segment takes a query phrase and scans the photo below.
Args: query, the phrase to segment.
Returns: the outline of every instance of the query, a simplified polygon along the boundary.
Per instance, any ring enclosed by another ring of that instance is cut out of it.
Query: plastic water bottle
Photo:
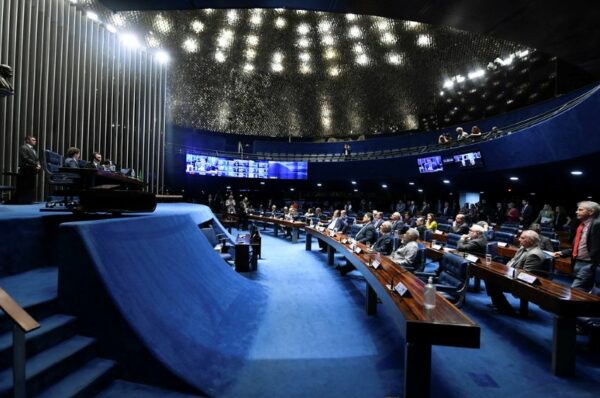
[[[424,305],[426,309],[431,309],[435,308],[436,302],[436,288],[434,284],[433,283],[433,277],[429,277],[427,284],[425,285],[424,292]]]

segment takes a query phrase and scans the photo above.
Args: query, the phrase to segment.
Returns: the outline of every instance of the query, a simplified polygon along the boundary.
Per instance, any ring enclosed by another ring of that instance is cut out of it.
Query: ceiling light
[[[406,21],[405,24],[407,28],[412,29],[416,29],[420,24],[419,22],[411,21]]]
[[[455,81],[458,83],[464,82],[465,81],[465,77],[461,75],[457,75],[456,77],[455,75]]]
[[[309,40],[305,37],[303,37],[299,39],[297,43],[299,47],[304,48],[306,48],[310,46],[310,40]]]
[[[444,96],[445,92],[444,91],[440,91],[440,96]]]
[[[266,182],[262,181],[261,180],[260,185],[265,185],[265,183]]]
[[[214,9],[210,8],[206,8],[203,10],[205,14],[209,15],[213,13],[214,11]]]
[[[259,37],[256,35],[249,35],[246,40],[247,44],[250,46],[257,46],[259,42]]]
[[[318,188],[319,187],[322,187],[322,183],[317,183]]]
[[[351,181],[352,186],[353,185],[356,185],[358,183],[355,181]]]
[[[301,64],[299,69],[302,74],[307,74],[312,72],[312,71],[311,67],[307,64],[303,64],[305,63]]]
[[[349,21],[353,21],[357,19],[357,15],[353,14],[349,14],[351,13],[347,14],[346,15],[346,19]]]
[[[262,23],[262,19],[261,15],[257,14],[255,14],[250,17],[250,24],[257,26],[258,26]]]
[[[449,89],[453,87],[454,83],[452,80],[448,79],[444,81],[443,87]]]
[[[395,43],[397,39],[396,38],[393,34],[389,32],[386,32],[382,35],[381,39],[382,43],[387,44],[391,44]]]
[[[309,33],[310,31],[310,26],[307,24],[305,23],[301,23],[297,28],[297,32],[301,35],[305,35]]]
[[[409,182],[409,185],[413,186],[416,184],[413,182]]]
[[[362,33],[359,27],[355,25],[351,26],[348,32],[348,36],[351,38],[358,38],[362,36]]]
[[[386,19],[381,19],[375,24],[378,29],[382,31],[386,31],[390,29],[391,25],[390,22]]]
[[[358,189],[355,188],[353,191],[356,192],[358,192]]]
[[[299,15],[303,15],[307,13],[307,11],[305,10],[296,10],[296,13]]]
[[[168,63],[170,61],[170,57],[168,53],[164,51],[160,50],[162,51],[157,51],[155,55],[156,59],[159,63],[164,64]]]
[[[286,22],[285,18],[281,17],[277,17],[275,20],[275,25],[278,29],[282,29],[286,26]]]
[[[251,64],[250,63],[246,63],[243,68],[245,72],[250,72],[254,70],[254,66]]]
[[[200,33],[201,32],[204,30],[204,24],[200,21],[198,20],[194,20],[191,24],[191,26],[192,30],[196,33]]]
[[[303,52],[299,54],[299,59],[302,61],[306,62],[310,60],[310,54],[307,52]]]
[[[365,54],[360,54],[356,59],[356,63],[363,66],[368,64],[369,63],[369,59],[367,55]]]
[[[353,51],[358,54],[360,54],[364,53],[364,47],[359,43],[358,43],[353,46]]]
[[[112,33],[116,33],[117,30],[116,29],[113,25],[109,24],[107,24],[106,27],[107,30]]]
[[[443,179],[443,183],[446,184],[450,184],[450,180],[445,179],[444,181]]]
[[[385,189],[389,188],[388,187],[388,185],[386,184],[381,184],[381,187]]]
[[[471,72],[468,74],[468,78],[470,79],[474,79],[482,77],[485,75],[485,71],[482,69],[478,69],[478,70]]]
[[[160,42],[159,41],[156,37],[152,36],[148,36],[150,37],[147,37],[146,42],[149,48],[156,48],[160,46]]]
[[[226,58],[225,54],[222,51],[218,50],[215,53],[215,60],[220,63],[221,63],[225,62]]]
[[[341,71],[339,67],[335,66],[328,69],[328,74],[333,77],[337,77],[340,73]]]
[[[130,33],[124,33],[120,35],[120,39],[123,44],[127,47],[132,48],[136,48],[140,47],[140,43],[136,36]]]
[[[510,180],[514,181],[518,181],[519,179],[519,177],[513,176],[514,177],[510,177]]]
[[[290,188],[290,191],[295,191],[295,189],[294,188]]]
[[[227,20],[230,24],[234,24],[238,19],[238,15],[236,10],[229,10],[226,16]]]
[[[418,192],[422,193],[423,191],[424,190],[419,188],[418,191]]]
[[[280,72],[284,69],[282,64],[280,63],[272,63],[271,66],[272,71],[275,72]]]
[[[284,57],[282,53],[278,51],[274,53],[273,54],[272,58],[274,63],[280,63],[282,62]]]
[[[577,170],[573,170],[572,172],[571,170],[571,175],[578,176],[582,175],[584,173],[581,171]]]
[[[248,60],[253,60],[256,56],[256,51],[253,49],[248,49],[245,51],[245,55]]]
[[[335,43],[335,38],[331,35],[328,34],[328,35],[323,36],[322,41],[321,39],[322,44],[329,46],[334,45]]]
[[[192,38],[189,38],[184,41],[182,46],[184,50],[188,52],[188,53],[192,53],[196,52],[198,48],[198,44],[196,40]]]
[[[331,22],[328,20],[322,20],[318,25],[318,31],[322,33],[327,32],[329,32],[332,26]]]
[[[155,19],[153,23],[154,26],[157,31],[161,33],[167,33],[171,32],[172,28],[172,25],[171,21],[160,14],[158,14]]]
[[[516,52],[516,54],[518,57],[523,58],[527,56],[528,54],[529,56],[529,50],[522,50],[524,51],[520,51]]]
[[[402,57],[400,54],[394,53],[390,53],[387,55],[387,59],[390,64],[395,65],[400,65],[402,62]]]
[[[427,47],[431,45],[432,44],[432,40],[431,36],[424,34],[422,34],[418,36],[417,41],[417,45],[421,46],[422,47]]]
[[[336,50],[333,48],[327,48],[325,51],[324,55],[325,59],[329,59],[328,60],[336,58],[337,54]]]
[[[99,21],[99,18],[97,14],[91,11],[87,11],[86,16],[90,19],[97,22]]]

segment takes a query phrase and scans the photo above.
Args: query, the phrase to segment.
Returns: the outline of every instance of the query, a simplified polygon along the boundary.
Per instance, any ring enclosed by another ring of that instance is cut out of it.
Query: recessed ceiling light
[[[317,183],[318,188],[319,187],[322,187],[322,183]]]
[[[358,189],[355,189],[352,191],[357,192],[358,192]]]
[[[510,177],[510,180],[514,181],[518,181],[519,179],[519,177],[513,176],[514,177]]]
[[[265,185],[265,182],[263,181],[260,182],[261,185]]]
[[[418,189],[418,192],[422,193],[423,191],[423,189]]]
[[[583,174],[583,172],[579,170],[575,170],[571,171],[571,174],[577,176],[579,176]]]
[[[355,181],[351,181],[352,185],[356,185],[358,183]]]
[[[450,180],[445,179],[444,181],[443,179],[443,183],[446,184],[450,184]]]
[[[416,184],[413,182],[409,182],[409,185],[413,186]]]
[[[91,11],[87,11],[86,15],[87,17],[88,18],[95,21],[99,21],[99,18],[97,14]]]
[[[294,188],[290,188],[290,191],[294,191],[295,189]]]
[[[385,189],[389,187],[388,186],[387,184],[381,184],[381,187]]]

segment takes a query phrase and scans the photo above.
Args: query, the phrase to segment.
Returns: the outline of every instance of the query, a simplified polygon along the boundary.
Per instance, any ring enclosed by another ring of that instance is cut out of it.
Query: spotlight
[[[514,181],[518,181],[519,179],[519,177],[513,176],[509,178],[511,179],[510,180]]]
[[[116,33],[116,29],[113,25],[107,24],[106,27],[107,30],[112,33]]]
[[[161,51],[157,51],[155,56],[157,61],[162,64],[166,64],[170,61],[170,57],[168,53],[164,51],[160,50]]]
[[[120,39],[124,46],[131,48],[136,48],[140,47],[140,43],[136,36],[130,33],[125,33],[121,35],[120,34]]]
[[[443,183],[446,184],[450,184],[450,180],[445,179],[444,181],[443,179]]]
[[[413,186],[416,184],[413,182],[409,182],[409,185]]]
[[[97,14],[91,11],[87,11],[86,16],[90,19],[97,22],[99,21],[99,18]]]
[[[389,188],[388,187],[388,185],[386,184],[381,184],[381,187],[385,189]]]
[[[581,171],[577,170],[573,170],[572,172],[571,170],[571,175],[578,176],[582,175],[584,173]]]

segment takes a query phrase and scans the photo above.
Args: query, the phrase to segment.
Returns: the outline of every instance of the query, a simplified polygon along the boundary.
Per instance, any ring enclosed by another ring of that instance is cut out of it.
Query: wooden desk
[[[473,348],[480,348],[480,327],[441,295],[437,295],[435,308],[431,310],[424,309],[424,282],[385,256],[381,256],[381,267],[376,270],[369,265],[374,253],[368,253],[366,245],[358,244],[363,253],[357,254],[349,249],[349,245],[342,242],[347,237],[340,233],[332,237],[311,227],[305,227],[306,235],[306,250],[312,250],[312,235],[327,243],[329,264],[332,264],[334,252],[340,253],[361,272],[367,282],[367,291],[366,310],[367,314],[375,314],[377,306],[377,296],[381,299],[382,303],[391,309],[390,314],[405,339],[405,364],[404,397],[426,397],[430,396],[431,370],[431,345],[438,345]],[[388,289],[387,284],[401,282],[407,287],[410,294],[404,297]]]
[[[291,228],[292,232],[292,243],[297,243],[299,236],[299,232],[300,228],[303,228],[307,225],[303,222],[295,221],[287,221],[287,220],[250,214],[248,217],[251,220],[257,221],[265,224],[272,224],[274,229],[274,235],[278,237],[278,232],[280,227]]]
[[[492,282],[504,291],[511,293],[518,297],[523,301],[536,303],[541,308],[555,315],[553,327],[552,370],[555,375],[562,376],[569,376],[575,374],[576,330],[575,318],[582,316],[596,317],[600,316],[600,297],[588,294],[579,290],[539,277],[535,285],[528,284],[512,277],[512,271],[504,264],[493,262],[489,265],[478,262],[471,267],[472,274],[488,282]]]
[[[244,272],[255,271],[257,268],[257,253],[253,250],[249,250],[252,246],[250,239],[250,234],[240,234],[236,237],[235,246],[235,259],[234,264],[236,272]]]

